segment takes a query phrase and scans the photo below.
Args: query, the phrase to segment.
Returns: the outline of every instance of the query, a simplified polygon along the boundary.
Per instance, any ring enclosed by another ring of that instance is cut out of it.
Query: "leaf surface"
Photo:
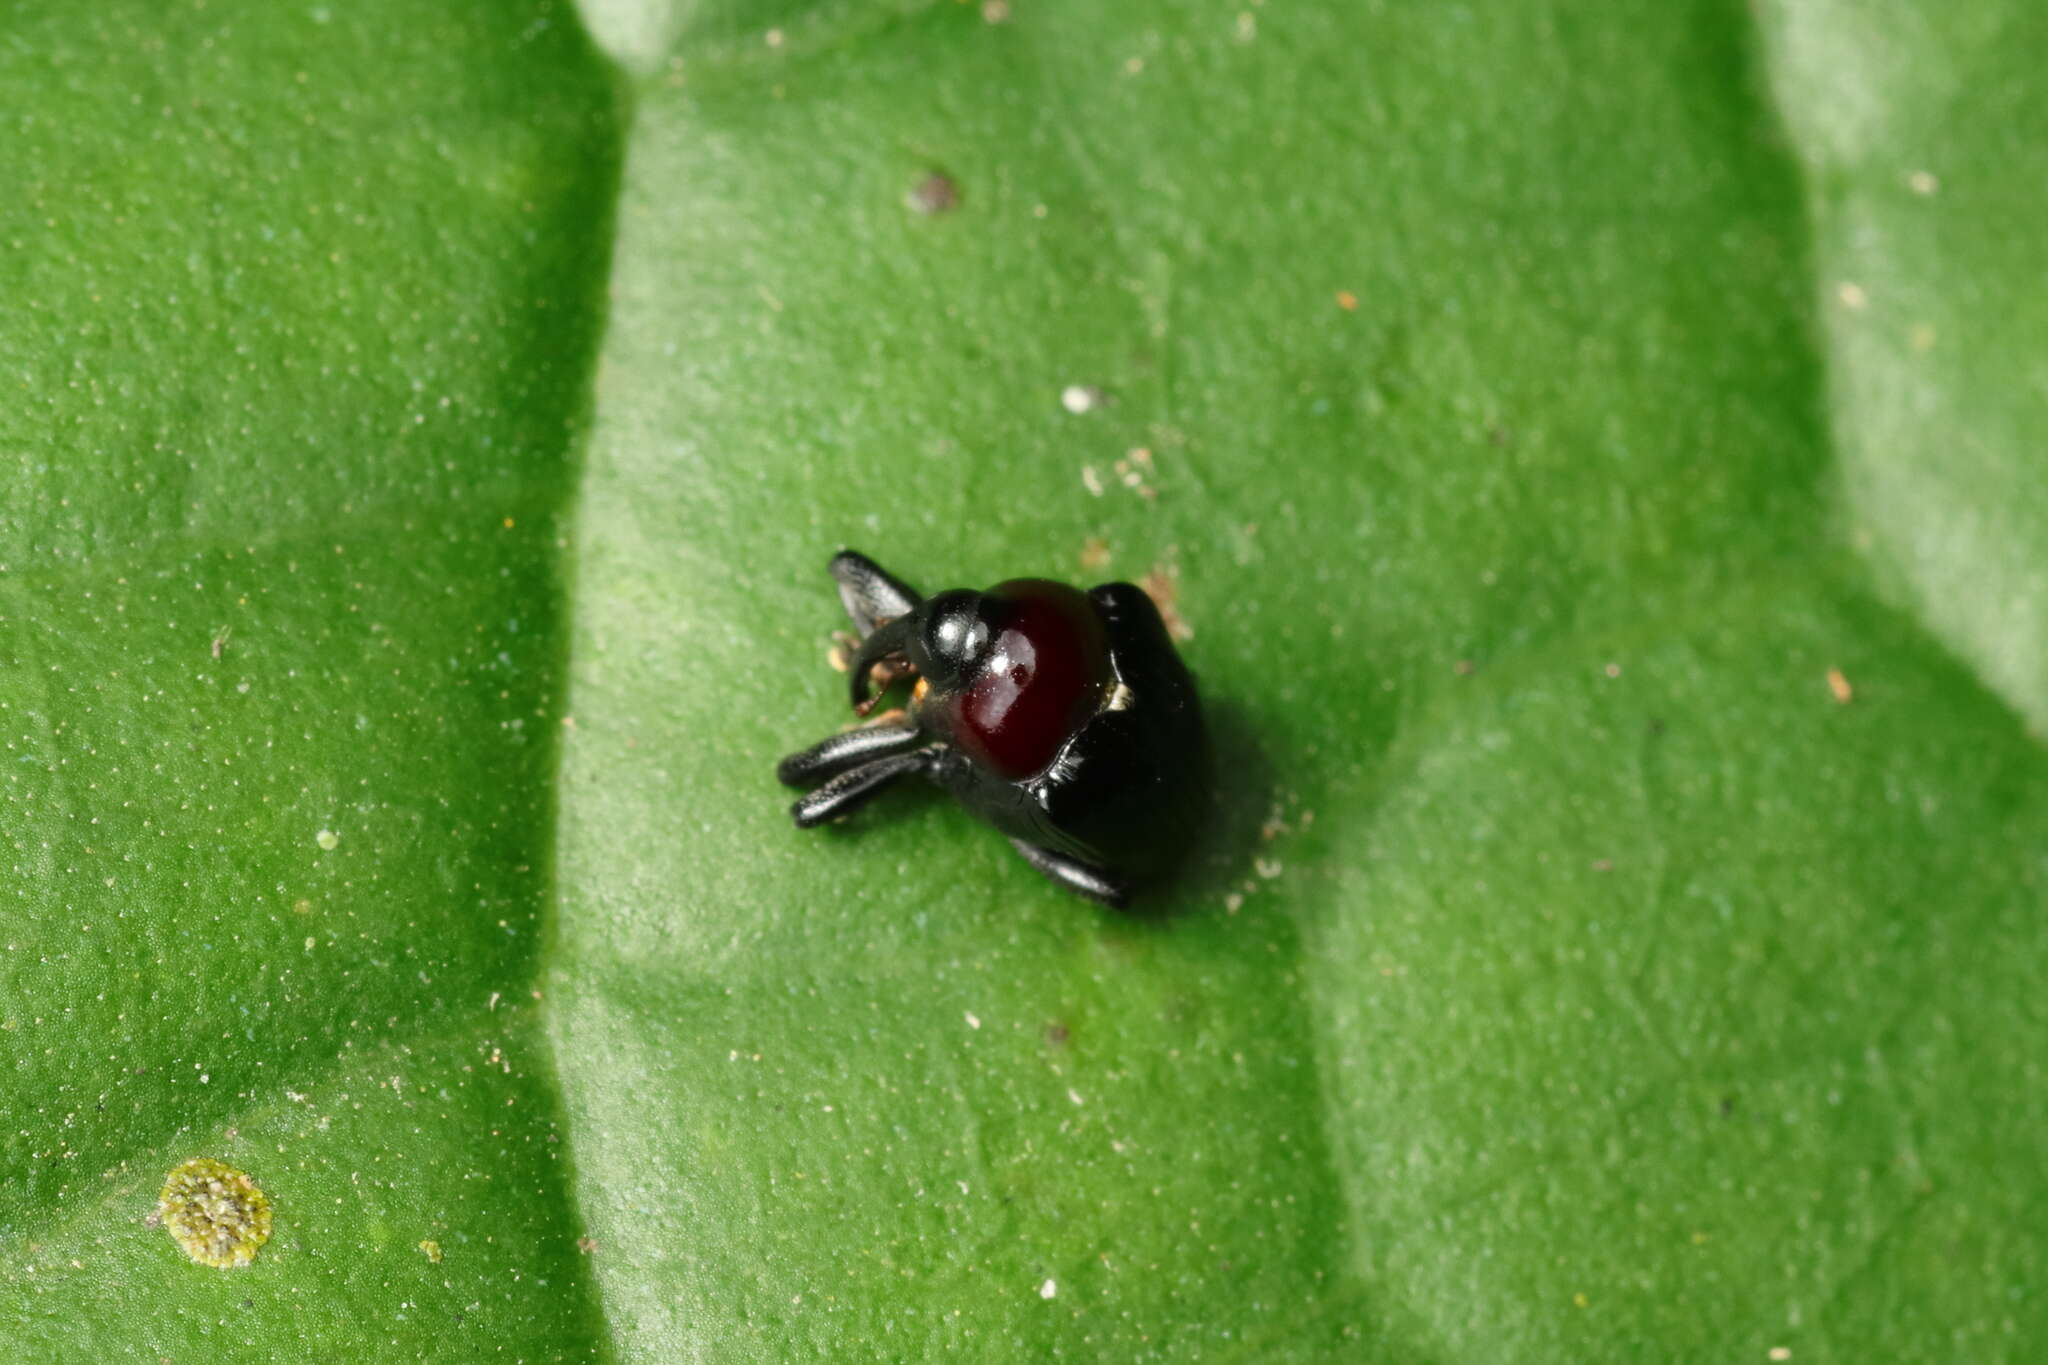
[[[0,416],[19,489],[0,512],[0,830],[18,893],[0,983],[15,1068],[1,1097],[0,1338],[50,1353],[284,1358],[373,1346],[449,1358],[1303,1360],[2032,1358],[2041,1344],[2041,904],[2044,508],[2032,452],[2043,345],[2027,286],[2045,130],[2023,93],[2048,33],[2012,4],[1333,5],[589,2],[596,57],[560,10],[447,4],[363,15],[220,5],[161,25],[140,5],[22,19],[7,54],[18,119],[0,361],[27,398]],[[841,827],[790,829],[772,763],[846,721],[826,557],[850,544],[928,591],[1020,575],[1145,581],[1185,623],[1226,777],[1187,878],[1150,917],[1105,916],[1047,886],[995,836],[931,793],[894,792]],[[272,1195],[279,1232],[247,1272],[197,1268],[143,1221],[164,1172],[190,1154],[231,1160]]]

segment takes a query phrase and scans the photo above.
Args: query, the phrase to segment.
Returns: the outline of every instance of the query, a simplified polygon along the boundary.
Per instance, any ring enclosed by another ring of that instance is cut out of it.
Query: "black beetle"
[[[870,695],[870,677],[883,669],[883,690],[903,675],[917,677],[905,720],[844,731],[780,761],[776,775],[789,786],[817,786],[790,808],[803,829],[845,814],[901,774],[923,773],[1004,834],[1031,864],[1060,885],[1110,906],[1124,906],[1133,888],[1162,874],[1197,832],[1207,795],[1208,749],[1194,683],[1149,595],[1131,583],[1108,583],[1086,592],[1044,579],[1011,579],[983,592],[951,590],[926,599],[858,552],[845,551],[828,565],[862,640],[849,668],[853,710],[865,716],[881,697]]]

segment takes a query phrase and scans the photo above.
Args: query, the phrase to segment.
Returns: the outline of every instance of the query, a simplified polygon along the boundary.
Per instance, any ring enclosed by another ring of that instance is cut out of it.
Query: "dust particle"
[[[1836,704],[1848,704],[1853,698],[1854,693],[1850,682],[1839,668],[1830,668],[1826,675],[1827,683],[1831,694]]]
[[[1337,291],[1335,297],[1336,303],[1343,310],[1348,312],[1357,311],[1359,300],[1353,292],[1347,290]]]
[[[957,183],[950,177],[940,172],[931,172],[924,177],[905,194],[905,205],[914,212],[928,216],[935,216],[949,212],[958,207],[960,197]]]
[[[270,1201],[250,1176],[214,1158],[189,1159],[170,1172],[160,1194],[156,1214],[182,1251],[194,1262],[223,1269],[248,1265],[271,1236],[272,1220]]]
[[[1154,468],[1152,453],[1148,448],[1141,447],[1130,450],[1126,457],[1115,461],[1114,471],[1122,484],[1148,500],[1156,499],[1156,490],[1146,482],[1146,473]]]
[[[322,829],[315,834],[315,843],[323,851],[331,851],[338,847],[340,840],[339,834],[327,829]]]
[[[1056,1296],[1057,1290],[1056,1282],[1049,1277],[1039,1288],[1039,1296],[1045,1300],[1051,1300]]]
[[[1861,310],[1867,305],[1868,299],[1867,294],[1863,287],[1853,282],[1844,282],[1837,286],[1837,297],[1843,306],[1852,310]]]
[[[1910,174],[1907,178],[1908,187],[1915,193],[1924,196],[1930,196],[1936,193],[1939,187],[1938,177],[1931,172],[1924,170],[1919,170]]]
[[[596,1239],[586,1236],[578,1239],[576,1245],[579,1252],[586,1255],[595,1253],[599,1248],[599,1244]]]
[[[1091,573],[1099,572],[1107,567],[1111,559],[1111,553],[1107,543],[1102,537],[1089,537],[1084,543],[1078,557],[1080,567],[1085,571]]]
[[[1060,396],[1060,402],[1067,412],[1076,415],[1086,414],[1105,404],[1108,398],[1106,391],[1093,385],[1070,384],[1063,389]]]
[[[981,10],[982,17],[986,23],[993,25],[1004,23],[1010,17],[1011,7],[1007,0],[984,0]]]
[[[420,1241],[418,1245],[420,1250],[431,1263],[438,1264],[443,1260],[443,1252],[438,1242],[430,1239]]]
[[[1768,1359],[1775,1362],[1789,1361],[1792,1357],[1792,1353],[1789,1348],[1782,1346],[1773,1346],[1767,1353]]]

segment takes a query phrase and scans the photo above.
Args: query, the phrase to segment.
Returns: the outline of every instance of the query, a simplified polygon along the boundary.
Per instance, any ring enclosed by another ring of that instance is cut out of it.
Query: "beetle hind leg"
[[[877,758],[841,772],[791,805],[791,815],[798,828],[809,828],[852,812],[897,778],[907,773],[929,770],[932,760],[931,750],[915,749],[909,752]]]
[[[1111,908],[1122,909],[1129,904],[1130,892],[1126,884],[1105,871],[1067,855],[1013,837],[1010,841],[1027,862],[1051,880],[1067,889]]]

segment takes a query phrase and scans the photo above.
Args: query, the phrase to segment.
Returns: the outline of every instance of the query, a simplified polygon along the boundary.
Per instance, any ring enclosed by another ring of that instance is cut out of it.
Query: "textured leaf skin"
[[[534,4],[276,5],[6,5],[0,40],[1,297],[0,524],[0,1017],[0,1353],[20,1360],[586,1357],[601,1335],[569,1195],[557,1090],[535,993],[552,864],[554,741],[564,677],[560,578],[618,166],[614,79],[569,15]],[[249,1267],[224,1272],[189,1263],[164,1229],[144,1226],[167,1171],[197,1155],[248,1171],[273,1203],[274,1235]]]

